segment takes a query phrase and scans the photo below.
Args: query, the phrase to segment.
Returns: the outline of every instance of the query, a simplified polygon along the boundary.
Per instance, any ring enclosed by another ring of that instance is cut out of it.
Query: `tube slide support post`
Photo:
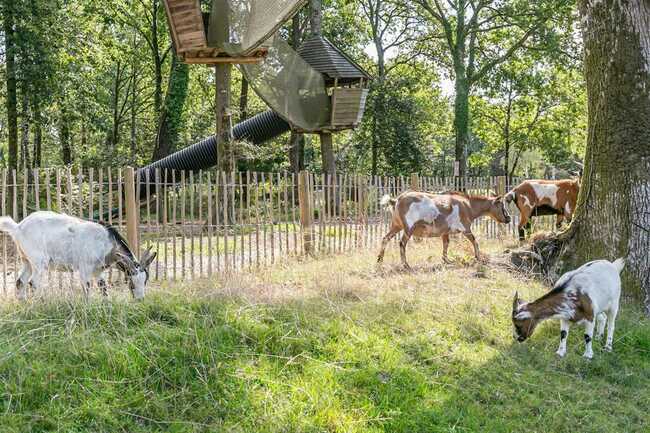
[[[300,221],[303,240],[303,250],[305,255],[313,255],[313,234],[312,223],[313,215],[311,203],[312,203],[312,191],[309,172],[304,170],[299,172],[298,179],[298,193],[300,212]]]

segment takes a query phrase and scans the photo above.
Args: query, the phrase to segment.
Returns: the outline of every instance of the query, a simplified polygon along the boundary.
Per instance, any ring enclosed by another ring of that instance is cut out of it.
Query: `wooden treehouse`
[[[192,64],[255,63],[262,61],[267,53],[268,47],[262,45],[247,53],[235,56],[231,55],[221,48],[208,45],[208,39],[209,13],[202,12],[199,0],[164,0],[165,8],[170,32],[177,55],[184,63]]]
[[[331,112],[329,124],[320,128],[324,132],[331,132],[348,129],[355,129],[361,121],[364,113],[368,90],[367,86],[371,77],[365,70],[341,50],[334,45],[326,38],[320,35],[313,35],[304,41],[298,50],[298,54],[313,68],[324,76],[326,86],[331,99]]]

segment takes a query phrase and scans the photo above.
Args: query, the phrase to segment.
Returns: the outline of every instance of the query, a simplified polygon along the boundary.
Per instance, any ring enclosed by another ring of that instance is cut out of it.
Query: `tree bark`
[[[301,133],[296,132],[292,130],[289,139],[289,159],[292,172],[297,174],[298,173],[305,168],[304,159],[305,135]],[[294,16],[292,20],[292,25],[291,44],[294,50],[298,50],[302,42],[303,36],[300,19],[301,14],[299,13]]]
[[[119,100],[121,84],[122,74],[122,66],[119,60],[116,63],[116,71],[112,97],[112,127],[110,135],[109,142],[110,146],[115,147],[119,142]]]
[[[5,39],[6,88],[7,94],[5,99],[7,115],[8,143],[8,164],[10,169],[17,169],[18,165],[18,137],[16,75],[15,62],[15,49],[14,18],[13,1],[5,2],[4,13],[3,27]]]
[[[336,183],[336,166],[333,148],[332,134],[323,132],[320,133],[322,168],[323,173],[330,175],[331,181],[332,183]],[[337,187],[334,192],[329,189],[325,189],[325,201],[328,212],[337,212],[337,207],[339,190]]]
[[[642,298],[646,313],[650,314],[650,202],[650,79],[650,4],[643,0],[630,0],[626,2],[582,0],[580,10],[585,51],[585,70],[588,100],[588,140],[585,161],[585,170],[576,213],[570,229],[559,236],[560,246],[554,269],[558,274],[593,259],[627,257],[623,280],[623,293]]]
[[[62,160],[64,165],[72,165],[72,149],[70,133],[70,128],[68,115],[64,107],[61,111],[60,126],[60,131],[59,131],[61,146],[61,154]]]
[[[131,160],[135,161],[137,149],[137,90],[137,67],[135,60],[132,66],[131,87],[131,103],[130,112],[131,116],[130,123],[130,146]]]
[[[322,0],[309,0],[310,12],[310,29],[312,35],[320,35],[322,32]]]
[[[297,173],[305,169],[304,160],[304,145],[305,141],[304,134],[293,131],[291,132],[289,143],[289,153],[291,170],[293,173]]]
[[[42,115],[38,103],[34,108],[34,146],[33,155],[34,167],[41,167],[42,157]]]
[[[504,127],[504,149],[505,153],[504,158],[504,168],[505,182],[506,186],[510,186],[510,158],[510,150],[511,146],[510,139],[510,128],[512,109],[512,90],[509,86],[508,96],[508,100],[506,112],[506,117]]]
[[[470,132],[469,127],[469,83],[461,76],[456,76],[455,83],[454,121],[455,135],[455,160],[458,161],[459,167],[458,175],[461,182],[461,190],[464,186],[464,180],[466,176],[466,153],[469,142],[469,136]]]
[[[248,100],[249,84],[245,77],[242,76],[241,88],[240,92],[239,105],[239,121],[242,122],[248,118],[247,106],[248,108]]]
[[[332,134],[330,133],[320,133],[321,150],[322,162],[322,171],[333,176],[336,174],[336,162],[334,156]]]
[[[151,31],[152,31],[151,38],[151,43],[152,55],[154,62],[154,82],[155,86],[154,95],[154,109],[157,120],[161,116],[162,102],[162,60],[159,49],[158,40],[158,21],[157,21],[159,5],[159,0],[152,0],[151,4],[152,8]]]
[[[183,116],[183,110],[186,98],[189,78],[189,72],[188,65],[178,61],[175,54],[172,59],[172,64],[170,70],[169,80],[163,108],[161,113],[156,140],[156,143],[152,157],[152,161],[156,161],[167,156],[175,151],[180,129],[181,129]]]
[[[31,168],[29,148],[30,146],[30,130],[29,132],[30,121],[29,104],[27,94],[23,92],[21,112],[21,159],[20,164],[24,171]]]
[[[216,120],[217,152],[217,157],[219,169],[229,173],[233,170],[235,166],[232,146],[232,142],[230,138],[231,114],[231,104],[230,106],[231,94],[230,88],[231,80],[231,70],[232,66],[229,64],[220,64],[215,66],[215,82],[216,90],[215,94]]]

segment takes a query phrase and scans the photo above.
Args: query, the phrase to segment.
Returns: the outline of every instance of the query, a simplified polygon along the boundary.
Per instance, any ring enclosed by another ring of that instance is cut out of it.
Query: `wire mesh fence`
[[[229,272],[269,266],[279,261],[307,254],[333,254],[363,248],[376,249],[388,228],[390,214],[379,205],[383,195],[396,196],[409,189],[433,192],[443,192],[459,188],[458,179],[420,176],[370,176],[355,174],[278,173],[201,171],[197,172],[174,171],[136,174],[132,186],[136,196],[127,201],[128,172],[133,173],[133,168],[50,168],[21,172],[0,170],[0,214],[12,216],[17,222],[37,210],[48,210],[65,213],[84,219],[111,224],[126,236],[130,222],[137,237],[128,239],[136,255],[149,246],[159,254],[149,270],[152,280],[183,280]],[[1,285],[3,294],[14,293],[16,274],[22,264],[15,247],[8,235],[0,234]],[[514,238],[517,232],[518,214],[516,207],[510,206],[512,222],[505,226],[485,217],[474,222],[473,231],[478,238]],[[505,192],[510,186],[498,177],[468,178],[464,186],[468,193],[486,195]],[[75,282],[71,272],[52,270],[48,281],[62,292],[74,289]],[[537,228],[548,229],[553,228],[553,218],[543,217],[536,220]],[[136,221],[128,222],[126,210],[130,205],[135,209]],[[120,281],[120,274],[114,270],[109,277],[114,283]],[[513,179],[513,186],[521,180]]]

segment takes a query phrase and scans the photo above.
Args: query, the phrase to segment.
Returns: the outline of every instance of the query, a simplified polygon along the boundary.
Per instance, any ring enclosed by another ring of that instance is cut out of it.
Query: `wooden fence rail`
[[[307,254],[333,254],[360,248],[375,249],[388,228],[389,215],[379,204],[382,196],[388,194],[394,197],[409,189],[437,192],[452,190],[458,185],[458,179],[421,176],[370,176],[346,173],[333,176],[306,172],[294,173],[223,172],[215,171],[185,172],[156,172],[153,178],[139,176],[133,168],[107,168],[94,169],[48,168],[21,172],[0,170],[0,214],[12,216],[17,222],[36,210],[51,210],[113,225],[126,236],[136,255],[149,246],[159,254],[151,269],[153,280],[181,280],[270,265],[280,260]],[[0,264],[2,293],[13,293],[15,276],[20,264],[11,240],[3,233],[0,237]],[[502,226],[487,218],[476,221],[473,228],[477,236],[485,238],[511,238],[515,236],[519,212],[511,205],[512,223]],[[471,193],[503,193],[510,188],[502,177],[468,178],[464,187]],[[68,274],[52,272],[49,279],[62,291],[69,290],[74,279]],[[551,229],[553,222],[551,218],[537,219],[543,229]],[[110,276],[115,280],[119,274],[113,271]]]

